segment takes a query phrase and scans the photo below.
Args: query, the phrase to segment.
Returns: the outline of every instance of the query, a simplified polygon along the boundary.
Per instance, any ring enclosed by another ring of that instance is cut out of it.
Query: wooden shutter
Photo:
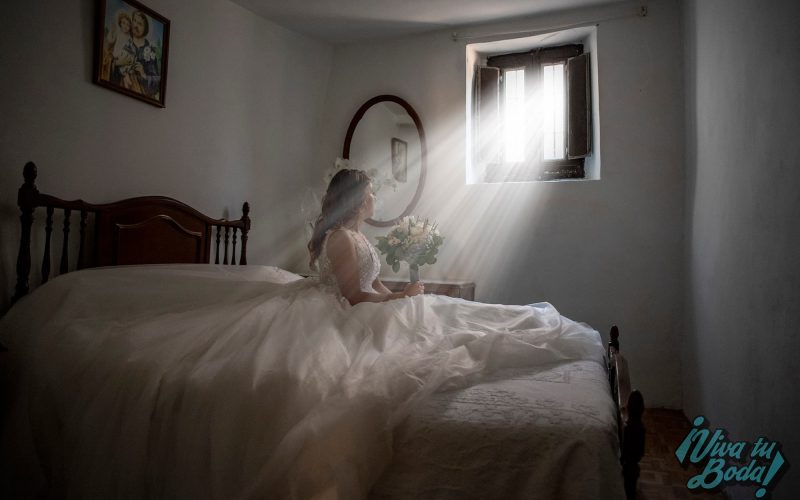
[[[582,54],[567,60],[567,84],[568,88],[567,105],[568,122],[567,145],[567,154],[570,159],[587,157],[591,152],[591,138],[592,134],[591,117],[591,107],[589,54]]]
[[[485,165],[499,162],[499,121],[500,115],[499,102],[500,69],[492,67],[479,67],[477,77],[477,132],[476,136],[478,147],[478,161]]]

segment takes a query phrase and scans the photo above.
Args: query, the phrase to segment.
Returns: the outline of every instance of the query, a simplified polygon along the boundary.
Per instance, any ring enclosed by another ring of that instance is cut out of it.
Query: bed
[[[327,300],[306,279],[279,268],[247,265],[246,248],[250,223],[247,203],[239,220],[214,219],[168,197],[142,197],[104,205],[62,200],[36,190],[36,166],[28,163],[18,197],[22,226],[14,302],[3,322],[14,379],[15,403],[4,434],[4,449],[13,451],[3,469],[17,476],[10,487],[22,497],[33,484],[54,496],[194,497],[357,498],[618,498],[633,495],[644,445],[642,394],[630,390],[625,359],[619,353],[618,331],[614,326],[607,351],[596,356],[598,336],[589,340],[594,356],[563,356],[570,348],[553,341],[551,350],[537,351],[537,364],[498,362],[495,370],[468,370],[453,361],[453,349],[429,355],[410,378],[377,380],[326,366],[337,356],[347,364],[363,354],[342,331],[371,331],[370,343],[391,344],[397,340],[377,330],[384,324],[409,322],[413,315],[436,314],[437,309],[413,309],[410,314],[352,308],[330,320],[308,310]],[[50,283],[31,292],[31,230],[36,207],[44,207],[46,215],[41,280]],[[385,372],[407,373],[403,358],[420,344],[370,352],[370,366],[386,364]],[[65,211],[59,277],[50,279],[50,245],[54,210]],[[280,324],[286,318],[331,327],[316,337],[275,340],[287,332]],[[78,272],[69,272],[70,211],[79,213]],[[243,350],[240,338],[257,327],[269,333]],[[315,304],[296,309],[291,294],[310,294]],[[169,344],[182,342],[193,347],[175,358]],[[456,368],[445,377],[436,371],[442,360]],[[264,360],[293,366],[292,377]],[[300,441],[296,423],[300,412],[305,428]],[[396,403],[390,408],[383,403],[388,393]],[[454,307],[475,307],[456,300]],[[90,474],[106,467],[109,474]],[[280,353],[275,345],[290,346]],[[509,350],[502,359],[516,356]]]

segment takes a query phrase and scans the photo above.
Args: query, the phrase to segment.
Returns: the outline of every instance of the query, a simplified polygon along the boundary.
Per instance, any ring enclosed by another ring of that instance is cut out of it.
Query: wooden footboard
[[[627,499],[631,500],[636,498],[637,481],[639,476],[639,462],[644,454],[645,440],[645,429],[642,422],[642,417],[644,410],[644,400],[642,394],[637,390],[631,391],[630,378],[626,359],[619,351],[619,331],[616,325],[611,328],[607,354],[609,380],[613,397],[618,409],[618,422],[620,441],[622,470],[625,490]]]
[[[241,236],[240,265],[247,264],[247,243],[250,226],[249,205],[246,201],[242,207],[243,215],[240,220],[213,219],[183,203],[168,197],[152,196],[133,198],[107,204],[92,204],[80,200],[68,201],[39,192],[35,184],[38,169],[34,163],[28,161],[23,170],[24,183],[18,190],[18,203],[21,213],[21,236],[16,270],[17,279],[13,303],[30,291],[29,279],[31,267],[31,232],[35,208],[46,207],[45,234],[41,272],[42,284],[49,279],[51,272],[51,255],[50,251],[54,210],[63,210],[63,235],[59,269],[60,274],[70,271],[69,242],[72,213],[79,213],[79,235],[76,268],[116,265],[184,263],[210,263],[212,234],[216,227],[215,264],[236,264],[237,231]],[[224,237],[224,253],[219,247]]]

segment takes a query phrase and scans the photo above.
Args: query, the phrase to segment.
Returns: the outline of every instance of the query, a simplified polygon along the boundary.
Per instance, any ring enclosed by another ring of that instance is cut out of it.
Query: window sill
[[[586,180],[586,175],[582,159],[576,161],[548,162],[544,164],[494,164],[487,166],[482,178],[482,183],[538,182],[549,182],[569,180]]]
[[[564,179],[560,179],[540,180],[536,179],[524,180],[508,180],[486,181],[479,181],[467,182],[467,185],[491,185],[514,184],[544,184],[565,183],[569,183],[592,182],[601,180],[596,178],[566,178]]]

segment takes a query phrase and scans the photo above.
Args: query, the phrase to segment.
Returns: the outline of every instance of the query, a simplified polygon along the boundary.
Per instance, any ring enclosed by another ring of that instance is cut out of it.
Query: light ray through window
[[[504,157],[506,162],[524,162],[524,143],[525,139],[524,112],[525,95],[524,91],[525,83],[525,69],[517,69],[504,72],[505,115],[504,120]]]
[[[543,74],[543,109],[544,113],[543,120],[543,155],[545,160],[559,160],[565,158],[565,146],[564,142],[565,132],[565,107],[564,64],[552,64],[542,66]]]

